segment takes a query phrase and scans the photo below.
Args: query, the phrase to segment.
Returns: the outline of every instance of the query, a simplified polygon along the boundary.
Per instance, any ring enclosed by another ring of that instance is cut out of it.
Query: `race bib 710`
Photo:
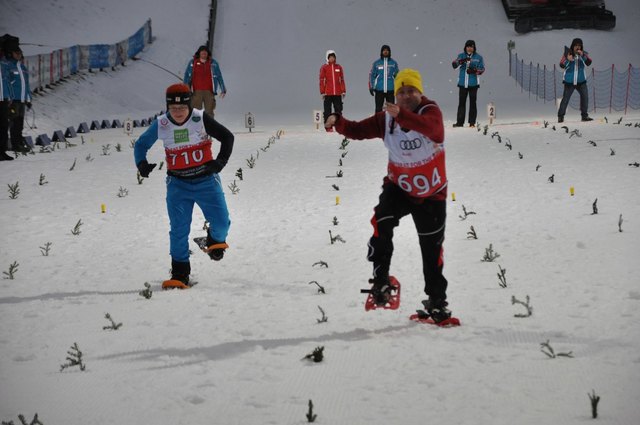
[[[197,144],[189,145],[176,149],[166,150],[165,152],[168,169],[183,169],[198,166],[212,160],[211,141],[208,140]]]

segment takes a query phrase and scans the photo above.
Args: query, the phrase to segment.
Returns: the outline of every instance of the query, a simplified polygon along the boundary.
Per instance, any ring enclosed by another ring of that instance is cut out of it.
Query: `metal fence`
[[[152,42],[152,35],[151,20],[149,19],[136,33],[124,40],[115,44],[77,45],[47,53],[24,57],[24,63],[28,70],[30,78],[30,87],[33,92],[37,92],[83,69],[100,69],[123,64],[127,59],[131,58],[141,51],[144,47]]]
[[[629,64],[624,70],[616,69],[614,64],[609,69],[596,70],[592,68],[587,74],[587,82],[589,93],[589,109],[594,112],[615,111],[627,113],[628,109],[640,110],[640,69]],[[555,63],[551,68],[545,65],[526,63],[510,50],[509,55],[509,75],[513,77],[522,90],[528,92],[530,97],[535,96],[539,100],[556,102],[556,98],[562,98],[563,88],[562,80],[563,72]],[[572,96],[569,106],[575,109],[579,109],[579,96]]]

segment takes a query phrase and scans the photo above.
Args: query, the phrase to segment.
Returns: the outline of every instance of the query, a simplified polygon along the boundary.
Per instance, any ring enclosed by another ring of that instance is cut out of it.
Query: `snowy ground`
[[[562,30],[516,36],[498,1],[458,2],[409,0],[368,2],[356,0],[336,8],[334,0],[307,3],[279,0],[268,7],[264,2],[221,2],[216,47],[230,95],[219,103],[216,117],[236,134],[234,153],[222,176],[233,221],[225,260],[215,264],[193,247],[193,277],[200,282],[191,291],[159,291],[170,266],[163,171],[156,170],[141,186],[136,180],[131,139],[120,130],[102,130],[69,140],[76,145],[1,163],[0,180],[4,187],[20,183],[17,200],[0,192],[0,271],[8,273],[12,262],[19,264],[13,280],[0,279],[0,420],[17,422],[20,413],[30,422],[36,412],[44,424],[304,424],[310,398],[321,424],[407,423],[582,424],[592,421],[588,392],[601,396],[598,423],[627,425],[640,422],[640,300],[638,251],[640,247],[640,169],[629,165],[640,161],[640,128],[624,126],[640,122],[639,113],[631,111],[619,125],[613,124],[622,114],[599,110],[593,123],[567,122],[568,130],[580,129],[582,137],[544,127],[542,120],[555,117],[554,104],[531,101],[507,75],[507,40],[513,39],[522,58],[551,65],[574,36],[583,38],[597,69],[640,62],[633,41],[638,39],[640,10],[629,0],[607,0],[619,23],[612,32]],[[427,94],[441,104],[447,120],[447,162],[450,190],[445,258],[451,308],[463,323],[460,328],[442,329],[412,323],[407,319],[423,298],[418,242],[410,218],[397,228],[392,272],[403,282],[402,307],[395,311],[365,313],[360,292],[371,272],[365,257],[371,217],[386,165],[386,153],[380,141],[350,142],[341,168],[340,136],[316,131],[310,124],[313,109],[320,109],[316,77],[325,49],[335,48],[347,74],[346,116],[360,118],[370,113],[374,103],[366,90],[366,74],[382,43],[389,43],[401,67],[413,66],[423,73]],[[141,56],[180,75],[192,51],[205,40],[209,0],[177,5],[170,1],[130,0],[125,13],[94,0],[1,2],[0,33],[9,32],[28,42],[61,46],[120,41],[151,16],[156,40]],[[34,101],[37,128],[24,130],[31,137],[95,119],[145,118],[163,108],[163,89],[176,78],[140,60],[118,70],[75,77]],[[469,38],[475,39],[488,65],[479,94],[480,122],[487,102],[496,101],[499,120],[487,133],[451,128],[457,95],[449,62]],[[59,369],[74,341],[84,353],[87,370]],[[573,352],[573,358],[548,358],[539,348],[547,339],[557,353]],[[258,128],[250,135],[242,126],[244,112],[254,112]],[[533,316],[519,319],[525,307],[511,304],[512,297],[532,302]],[[319,364],[300,359],[324,345],[325,360]],[[494,264],[480,261],[490,243],[500,256]],[[195,209],[192,236],[203,235],[201,212]],[[106,313],[123,326],[117,331],[104,330]],[[499,287],[498,266],[507,269],[507,288]],[[148,300],[137,294],[149,283],[154,295]],[[159,144],[151,151],[152,162],[163,160]],[[282,128],[285,134],[267,149],[268,140]],[[347,241],[330,244],[329,231]],[[318,294],[312,280],[326,287],[326,295]],[[228,187],[235,179],[240,191],[234,196]],[[321,305],[329,322],[318,324]],[[70,234],[79,219],[83,223],[77,236]],[[476,213],[461,221],[463,207]],[[52,243],[48,257],[40,252],[47,242]],[[473,225],[479,240],[466,238]],[[246,160],[259,155],[253,170]],[[600,213],[591,215],[595,198]],[[339,20],[326,18],[338,9]],[[312,266],[322,259],[329,267]],[[240,167],[245,180],[234,177]]]
[[[119,130],[105,130],[85,135],[85,144],[3,163],[0,175],[5,184],[21,183],[17,200],[1,195],[3,240],[0,250],[3,272],[15,261],[20,264],[13,280],[0,280],[3,319],[0,329],[0,419],[7,421],[37,413],[44,423],[149,423],[304,424],[308,400],[312,398],[320,424],[431,422],[521,424],[553,423],[578,424],[590,420],[589,391],[601,396],[599,423],[632,424],[640,417],[637,400],[640,378],[640,291],[637,286],[640,221],[639,169],[627,164],[640,160],[639,129],[626,127],[622,125],[568,123],[582,138],[536,125],[491,127],[487,135],[468,129],[447,132],[448,173],[456,201],[450,201],[445,258],[451,308],[464,325],[445,330],[412,323],[407,318],[423,299],[418,243],[410,220],[403,221],[397,232],[392,272],[404,283],[402,307],[396,312],[364,312],[361,289],[371,272],[364,256],[371,231],[368,223],[386,165],[385,150],[379,141],[350,142],[341,168],[340,137],[303,127],[284,128],[284,135],[263,152],[276,127],[252,134],[237,132],[235,153],[222,175],[226,188],[240,167],[245,177],[236,196],[226,191],[232,219],[228,253],[220,264],[195,251],[192,258],[193,277],[200,282],[193,290],[163,292],[158,289],[170,266],[163,172],[154,172],[141,186],[136,181],[129,138]],[[74,341],[84,353],[87,370],[59,369]],[[574,358],[549,359],[539,349],[547,339],[557,352],[573,352]],[[512,295],[523,301],[528,294],[534,312],[530,318],[515,318],[525,307],[510,304]],[[319,364],[300,360],[318,346],[325,346],[325,360]],[[490,243],[500,255],[495,264],[480,261]],[[123,325],[118,331],[103,330],[106,312]],[[193,236],[202,234],[203,219],[198,209],[192,227]],[[498,265],[507,269],[507,288],[499,287]],[[149,282],[154,293],[148,301],[137,293]],[[341,235],[347,243],[330,244],[328,231]],[[248,169],[246,159],[259,154],[255,168]],[[39,252],[46,242],[53,242],[48,257]],[[318,325],[320,305],[330,320]],[[466,239],[471,225],[477,230],[478,240]],[[70,230],[82,219],[81,233],[75,237]],[[313,279],[325,287],[327,294],[317,294]],[[461,221],[462,207],[477,213]],[[160,146],[153,148],[154,160],[162,160]],[[592,215],[592,203],[597,197],[599,214]],[[327,269],[311,265],[320,260],[328,262]],[[622,232],[617,231],[619,215],[623,214]],[[345,177],[328,179],[342,169]],[[38,184],[42,173],[48,184]],[[118,198],[121,187],[129,194]],[[109,143],[110,155],[101,155]]]

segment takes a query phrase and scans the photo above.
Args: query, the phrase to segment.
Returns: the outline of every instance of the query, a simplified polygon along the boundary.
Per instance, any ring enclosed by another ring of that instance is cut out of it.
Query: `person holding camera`
[[[466,111],[466,99],[469,95],[469,127],[475,127],[477,116],[477,92],[479,88],[479,76],[485,71],[483,57],[476,52],[476,45],[474,40],[467,40],[464,47],[464,51],[458,55],[452,63],[452,67],[455,69],[459,68],[458,86],[459,88],[459,100],[456,123],[452,127],[463,127]]]
[[[592,121],[588,114],[588,91],[586,81],[586,67],[591,65],[592,61],[587,52],[583,50],[583,41],[579,38],[574,38],[569,48],[565,47],[565,51],[560,61],[560,67],[564,69],[563,80],[564,89],[562,99],[558,111],[558,123],[562,123],[564,118],[569,101],[575,89],[580,94],[580,109],[583,122]]]

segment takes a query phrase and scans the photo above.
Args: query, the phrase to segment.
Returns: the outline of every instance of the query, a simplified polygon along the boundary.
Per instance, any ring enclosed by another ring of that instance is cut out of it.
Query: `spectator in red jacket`
[[[192,107],[196,109],[203,109],[203,103],[205,112],[214,115],[214,110],[216,106],[216,101],[215,96],[219,93],[220,99],[224,98],[227,92],[219,65],[217,61],[211,57],[211,53],[207,47],[203,45],[198,48],[192,60],[188,63],[183,80],[184,83],[190,87],[193,93],[192,100]]]
[[[422,80],[417,70],[405,69],[398,73],[394,83],[397,104],[386,102],[386,110],[358,122],[348,120],[337,114],[330,114],[325,123],[326,129],[334,126],[337,132],[351,139],[366,139],[381,138],[388,151],[388,166],[378,204],[374,209],[374,215],[371,221],[374,231],[369,243],[368,258],[373,264],[372,294],[377,305],[386,305],[392,292],[389,273],[393,249],[393,233],[401,218],[411,214],[417,231],[421,252],[425,285],[424,291],[430,299],[422,301],[426,311],[437,324],[450,318],[446,292],[448,283],[443,274],[442,246],[445,232],[447,181],[445,165],[444,132],[442,112],[436,103],[423,96]]]
[[[321,66],[319,76],[319,83],[320,93],[324,102],[324,121],[331,113],[331,108],[333,104],[334,113],[341,114],[343,107],[343,101],[346,91],[343,68],[336,61],[336,53],[332,50],[326,51],[326,63]],[[333,131],[330,127],[327,131]]]

